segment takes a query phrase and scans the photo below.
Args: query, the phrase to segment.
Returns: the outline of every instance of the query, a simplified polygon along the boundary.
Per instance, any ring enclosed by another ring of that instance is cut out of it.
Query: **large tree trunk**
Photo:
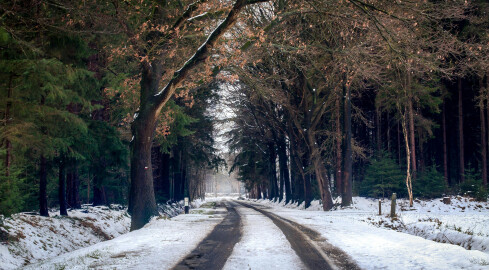
[[[154,192],[153,183],[152,165],[151,160],[151,150],[156,124],[156,116],[155,112],[148,112],[148,108],[142,103],[140,114],[133,123],[132,128],[134,138],[131,147],[131,182],[129,206],[128,210],[131,215],[131,231],[142,228],[152,217],[158,214]],[[142,84],[146,83],[142,80]]]
[[[81,204],[79,194],[79,188],[80,182],[79,178],[77,162],[75,160],[74,163],[71,169],[67,175],[67,189],[68,205],[72,208],[77,209],[81,208]]]
[[[280,171],[281,185],[281,189],[282,189],[282,182],[285,189],[286,203],[289,203],[292,197],[290,181],[289,170],[287,163],[288,159],[286,149],[287,151],[287,147],[284,136],[280,136],[278,142],[278,151],[279,163]],[[280,190],[282,195],[284,191],[284,190]]]
[[[269,159],[268,164],[269,172],[268,170],[269,176],[269,187],[270,185],[269,199],[272,200],[278,197],[277,174],[276,176],[276,159],[277,155],[276,153],[274,144],[270,141],[268,144],[268,155]]]
[[[39,201],[40,215],[43,216],[47,217],[49,216],[47,199],[47,164],[46,159],[43,154],[42,156],[41,154],[40,161],[40,174],[39,195]]]
[[[445,182],[448,188],[449,185],[448,174],[448,161],[447,144],[446,125],[446,115],[445,100],[443,100],[442,117],[442,122],[443,142],[443,160],[444,176]]]
[[[347,206],[351,205],[352,201],[352,147],[351,142],[352,138],[351,121],[351,98],[350,87],[344,85],[343,88],[345,98],[346,98],[344,106],[345,113],[344,111],[345,147],[344,158],[343,181],[342,206]]]
[[[323,208],[324,211],[328,211],[333,207],[333,203],[329,185],[329,178],[327,174],[326,170],[322,161],[321,153],[320,152],[314,136],[311,131],[306,131],[308,143],[309,150],[311,154],[310,159],[311,157],[311,162],[314,168],[316,178],[320,192]]]
[[[58,192],[58,196],[60,208],[60,215],[68,216],[67,215],[66,195],[65,182],[65,161],[62,157],[59,163],[59,177]]]
[[[458,114],[459,144],[459,181],[460,183],[464,182],[465,178],[465,174],[464,149],[464,139],[463,122],[463,118],[462,87],[462,80],[460,77],[458,80]]]
[[[343,192],[342,191],[342,181],[343,183],[342,176],[342,149],[341,145],[342,145],[341,122],[341,114],[340,109],[341,97],[338,93],[335,103],[335,126],[336,130],[335,139],[335,150],[336,154],[335,169],[335,174],[336,192],[337,196],[341,196]]]

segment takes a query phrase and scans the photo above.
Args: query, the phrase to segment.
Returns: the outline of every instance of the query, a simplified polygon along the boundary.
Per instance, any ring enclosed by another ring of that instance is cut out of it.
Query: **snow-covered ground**
[[[199,208],[193,209],[189,215],[181,215],[171,218],[155,218],[142,229],[128,233],[114,239],[68,253],[38,264],[30,265],[24,269],[169,269],[194,249],[197,244],[223,219],[222,214],[213,213],[225,211],[225,209]]]
[[[318,231],[329,243],[345,251],[362,269],[489,269],[489,204],[470,201],[466,198],[452,197],[451,205],[445,205],[439,200],[417,201],[413,209],[408,209],[406,200],[398,200],[398,221],[393,221],[387,216],[391,202],[385,201],[382,205],[384,215],[378,216],[378,201],[355,197],[353,207],[324,212],[317,201],[305,211],[302,206],[260,200],[254,202],[262,206],[269,206],[267,210]],[[197,245],[223,218],[225,208],[216,208],[214,202],[223,199],[218,197],[195,202],[189,215],[181,215],[171,218],[163,217],[155,218],[142,229],[128,233],[129,219],[124,210],[109,210],[102,208],[90,208],[88,213],[72,211],[69,218],[63,217],[45,218],[23,214],[14,215],[14,219],[5,219],[1,228],[8,228],[12,239],[8,243],[0,245],[0,269],[12,269],[33,261],[25,269],[170,269],[194,249]],[[254,210],[238,207],[243,223],[241,242],[237,243],[224,269],[305,269],[304,265],[293,251],[281,231],[267,218]],[[79,225],[80,220],[93,223],[93,229],[87,230],[87,224]],[[53,254],[59,254],[42,262],[37,260]],[[163,210],[173,214],[179,212],[170,207]],[[111,237],[115,239],[100,242]],[[65,253],[71,249],[77,250]]]
[[[0,232],[1,236],[0,249],[0,269],[15,269],[24,265],[34,263],[64,254],[68,252],[91,246],[103,241],[112,239],[129,232],[130,224],[130,217],[124,207],[117,205],[95,207],[84,205],[82,209],[70,210],[67,217],[60,216],[58,211],[50,211],[50,217],[43,217],[28,213],[20,213],[0,220]],[[169,217],[176,216],[184,210],[181,203],[169,205],[159,205],[160,213],[164,216]]]
[[[315,201],[312,206],[304,212],[303,207],[292,204],[288,205],[262,200],[256,202],[271,207],[269,211],[309,227],[317,231],[332,244],[342,249],[352,257],[362,268],[369,269],[489,269],[489,253],[487,247],[489,236],[489,207],[487,203],[472,202],[465,198],[452,198],[452,205],[444,205],[440,200],[422,201],[415,203],[414,208],[406,212],[400,209],[408,209],[406,200],[398,200],[399,204],[397,210],[399,221],[392,222],[387,215],[378,216],[378,201],[356,197],[352,207],[326,212],[321,211],[319,203]],[[390,210],[390,202],[385,201],[383,205],[384,213]],[[436,242],[427,239],[437,239],[449,238],[450,240]],[[471,245],[464,244],[471,235]],[[467,248],[452,244],[458,242]],[[466,250],[469,246],[473,250]]]
[[[0,269],[12,269],[17,268],[25,264],[34,262],[59,255],[77,249],[95,244],[99,242],[114,238],[129,231],[130,218],[125,210],[118,206],[110,208],[103,206],[98,207],[86,207],[82,209],[70,211],[68,217],[59,216],[59,212],[50,212],[50,217],[44,217],[23,213],[16,214],[9,218],[1,219],[0,228],[5,239],[0,244]]]
[[[243,228],[241,241],[236,244],[231,255],[223,269],[228,270],[253,269],[307,269],[294,251],[283,233],[269,218],[254,210],[238,206],[237,210],[241,216]]]

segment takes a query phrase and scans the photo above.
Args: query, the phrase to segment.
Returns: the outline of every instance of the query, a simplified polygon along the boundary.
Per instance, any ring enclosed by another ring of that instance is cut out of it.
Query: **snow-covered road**
[[[378,228],[361,220],[357,217],[366,213],[351,211],[307,211],[282,207],[274,205],[254,204],[261,211],[265,210],[291,221],[307,227],[317,232],[320,239],[314,241],[326,241],[330,244],[319,245],[323,248],[332,245],[343,250],[357,264],[364,269],[489,269],[489,253],[475,250],[467,250],[459,246],[431,241],[420,237],[383,228]],[[194,249],[223,219],[226,208],[193,208],[190,215],[181,215],[171,219],[155,219],[143,229],[126,234],[109,241],[68,253],[47,261],[26,267],[30,269],[171,269]],[[234,247],[223,269],[307,269],[306,264],[301,261],[282,231],[270,218],[252,209],[241,206],[236,209],[241,217],[241,239]]]
[[[283,233],[269,218],[258,212],[252,209],[239,206],[237,208],[242,220],[243,229],[241,241],[237,243],[224,268],[226,270],[253,269],[304,269],[306,268],[294,251]]]

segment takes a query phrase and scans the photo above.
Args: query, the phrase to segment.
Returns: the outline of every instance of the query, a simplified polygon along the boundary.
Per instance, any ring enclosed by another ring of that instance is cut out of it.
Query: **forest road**
[[[241,219],[239,214],[236,210],[237,207],[245,207],[250,208],[262,214],[271,220],[283,233],[293,249],[305,266],[312,270],[319,269],[323,270],[338,269],[360,269],[346,253],[330,244],[317,232],[304,226],[287,219],[281,217],[265,210],[267,208],[238,201],[223,201],[224,204],[228,211],[228,213],[222,222],[218,224],[210,234],[188,255],[173,268],[174,270],[191,269],[202,269],[217,270],[223,268],[231,254],[236,243],[240,241],[242,233],[241,230]]]
[[[307,227],[290,220],[283,218],[264,209],[268,208],[260,205],[253,205],[249,203],[237,202],[242,206],[250,208],[262,214],[271,219],[276,226],[282,231],[290,243],[292,248],[307,267],[312,270],[319,269],[340,269],[357,270],[361,269],[345,252],[340,249],[335,247],[327,242],[319,233]]]
[[[220,222],[206,238],[200,242],[196,248],[173,268],[174,270],[195,269],[217,270],[222,269],[232,252],[235,245],[241,239],[241,219],[235,208],[236,204],[225,200],[224,204],[228,212],[223,221]]]

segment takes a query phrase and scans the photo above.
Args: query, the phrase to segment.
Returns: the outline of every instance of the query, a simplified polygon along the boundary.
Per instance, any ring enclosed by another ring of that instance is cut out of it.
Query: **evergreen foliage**
[[[487,201],[488,193],[485,189],[482,183],[480,172],[473,167],[469,165],[465,172],[465,181],[459,185],[459,190],[461,194],[466,196],[470,196],[480,201]]]
[[[24,208],[24,200],[31,194],[22,193],[22,188],[24,184],[25,179],[21,176],[22,172],[21,168],[12,167],[9,171],[10,174],[7,178],[6,173],[6,169],[3,162],[0,165],[0,215],[10,216],[12,214],[22,211]],[[0,157],[4,157],[5,151],[0,151]]]
[[[397,197],[403,197],[407,195],[407,192],[405,182],[405,175],[403,172],[401,167],[387,153],[383,152],[379,156],[372,159],[366,170],[365,177],[359,187],[359,195],[364,196],[378,198],[384,198],[388,197],[393,193],[397,193]]]
[[[447,188],[443,175],[438,171],[435,164],[429,167],[417,177],[413,184],[413,191],[416,196],[423,198],[435,198],[440,197],[446,192]]]

